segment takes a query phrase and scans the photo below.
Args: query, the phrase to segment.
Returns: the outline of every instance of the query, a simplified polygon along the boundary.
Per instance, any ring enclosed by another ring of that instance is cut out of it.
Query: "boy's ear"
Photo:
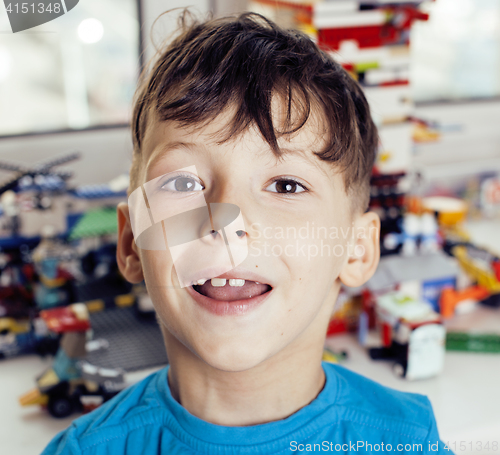
[[[353,226],[354,232],[354,237],[348,245],[348,258],[339,276],[339,278],[343,284],[349,287],[357,287],[362,285],[368,281],[374,273],[378,265],[380,257],[380,247],[379,243],[380,231],[380,220],[378,215],[373,212],[366,212],[356,218]]]
[[[138,252],[138,248],[135,243],[131,226],[129,212],[128,204],[122,202],[117,205],[118,229],[117,253],[116,254],[118,266],[120,271],[127,281],[135,284],[140,282],[144,279],[141,261]]]

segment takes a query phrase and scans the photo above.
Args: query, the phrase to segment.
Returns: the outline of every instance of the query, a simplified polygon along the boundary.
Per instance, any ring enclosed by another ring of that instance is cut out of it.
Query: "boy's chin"
[[[198,353],[198,356],[206,363],[216,370],[227,372],[241,372],[249,370],[259,365],[269,357],[269,352],[263,352],[256,348],[242,348],[235,346],[224,346],[224,347],[216,351]]]

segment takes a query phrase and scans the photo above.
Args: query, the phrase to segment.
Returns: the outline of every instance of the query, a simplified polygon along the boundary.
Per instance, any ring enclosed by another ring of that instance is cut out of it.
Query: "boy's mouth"
[[[208,280],[198,280],[197,284],[193,284],[193,289],[198,293],[209,298],[220,301],[238,301],[245,300],[260,296],[272,290],[271,286],[267,284],[254,281],[237,278],[232,278],[228,279],[224,278],[213,278]]]

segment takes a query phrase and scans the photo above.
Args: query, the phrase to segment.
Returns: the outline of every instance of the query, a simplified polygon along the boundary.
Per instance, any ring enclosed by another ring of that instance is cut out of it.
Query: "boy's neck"
[[[239,372],[229,372],[216,369],[200,360],[174,337],[164,330],[165,339],[169,356],[170,366],[168,378],[170,388],[173,398],[192,414],[201,419],[211,423],[227,426],[243,426],[261,424],[286,418],[314,400],[325,385],[325,377],[321,362],[323,343],[319,340],[309,340],[309,347],[297,339],[284,350],[253,368]]]

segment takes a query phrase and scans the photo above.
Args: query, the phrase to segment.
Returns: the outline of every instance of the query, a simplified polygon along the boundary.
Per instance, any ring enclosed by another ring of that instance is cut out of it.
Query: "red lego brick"
[[[492,267],[496,276],[496,278],[499,282],[500,280],[500,260],[497,260],[492,262]]]
[[[392,44],[392,42],[396,42],[400,35],[394,27],[376,25],[374,26],[337,28],[333,29],[322,29],[318,31],[318,43],[323,47],[339,51],[341,42],[348,40],[353,40],[357,42],[360,49],[367,48],[380,47],[386,44]]]
[[[385,323],[383,323],[381,328],[382,334],[382,343],[384,347],[390,347],[392,343],[392,328],[389,324]]]
[[[88,318],[79,318],[75,311],[73,310],[74,306],[70,304],[70,306],[41,311],[40,315],[47,325],[47,326],[51,331],[59,334],[73,331],[78,332],[83,332],[90,329],[90,323]]]
[[[347,327],[345,321],[338,319],[334,318],[330,320],[327,330],[327,335],[325,336],[330,336],[335,334],[348,332],[347,331]]]
[[[384,82],[378,85],[381,86],[386,87],[393,86],[400,86],[409,85],[411,81],[407,80],[394,80],[396,81]]]

